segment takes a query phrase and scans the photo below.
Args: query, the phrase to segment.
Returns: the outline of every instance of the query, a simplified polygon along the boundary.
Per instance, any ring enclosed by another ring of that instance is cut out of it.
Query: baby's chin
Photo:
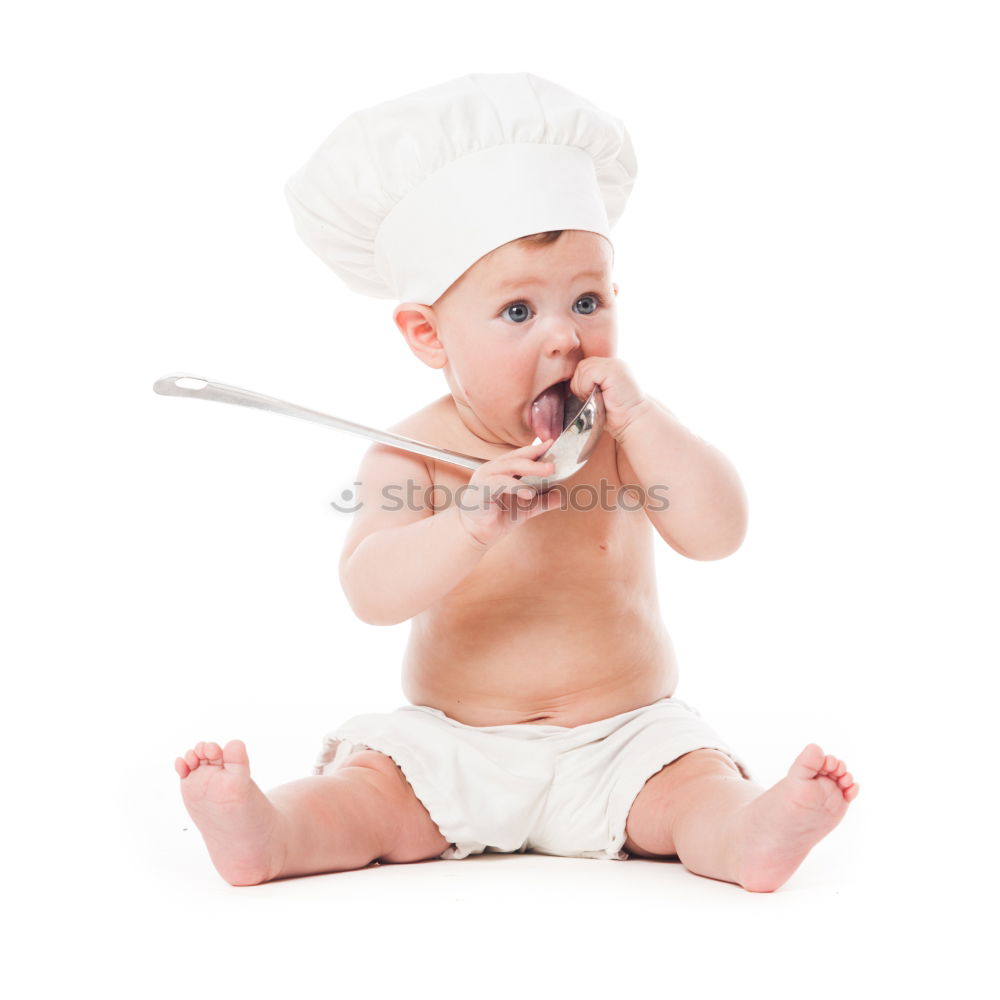
[[[502,439],[499,443],[507,447],[512,450],[525,447],[532,444],[537,443],[539,439],[533,430],[530,428],[516,434],[505,434],[499,435]]]
[[[486,445],[511,450],[529,445],[536,439],[535,431],[521,420],[522,426],[517,428],[504,427],[497,424],[496,420],[489,415],[477,412],[475,408],[462,401],[455,399],[456,406],[467,429]]]

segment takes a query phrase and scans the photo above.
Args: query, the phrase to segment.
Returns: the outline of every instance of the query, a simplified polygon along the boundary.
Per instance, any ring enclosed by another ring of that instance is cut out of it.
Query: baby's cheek
[[[605,357],[614,357],[616,348],[616,337],[612,330],[604,330],[585,340],[584,345],[586,356]]]

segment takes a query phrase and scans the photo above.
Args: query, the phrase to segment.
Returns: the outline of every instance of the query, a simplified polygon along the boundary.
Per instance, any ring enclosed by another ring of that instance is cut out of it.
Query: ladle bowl
[[[400,435],[372,428],[251,391],[185,374],[172,374],[159,379],[153,385],[154,391],[161,395],[183,396],[242,405],[312,421],[450,464],[474,470],[484,464],[487,460],[440,448]],[[561,433],[539,461],[554,461],[555,468],[552,474],[542,477],[526,475],[517,477],[522,484],[533,487],[540,493],[569,478],[584,466],[596,447],[605,423],[605,409],[600,388],[596,384],[587,399],[581,403],[577,396],[567,396]]]

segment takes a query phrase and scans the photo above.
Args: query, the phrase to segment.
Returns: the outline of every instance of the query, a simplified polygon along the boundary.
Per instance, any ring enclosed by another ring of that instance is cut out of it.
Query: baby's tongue
[[[564,383],[560,382],[539,395],[533,403],[531,410],[531,417],[532,427],[539,439],[543,441],[557,438],[561,433],[563,429],[564,403]]]

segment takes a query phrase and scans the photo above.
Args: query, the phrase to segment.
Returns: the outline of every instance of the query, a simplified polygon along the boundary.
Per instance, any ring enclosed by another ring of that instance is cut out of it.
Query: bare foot
[[[232,885],[254,885],[271,879],[280,871],[282,850],[278,833],[280,817],[276,809],[250,777],[248,756],[243,741],[233,740],[222,749],[217,744],[200,742],[182,758],[176,758],[175,768],[181,779],[181,790],[186,808],[203,836],[212,861],[219,873]]]
[[[786,882],[816,843],[833,830],[846,813],[848,805],[858,796],[859,788],[841,760],[825,754],[817,744],[810,744],[799,754],[785,778],[747,805],[736,818],[740,834],[737,848],[739,883],[749,891],[772,892]]]

